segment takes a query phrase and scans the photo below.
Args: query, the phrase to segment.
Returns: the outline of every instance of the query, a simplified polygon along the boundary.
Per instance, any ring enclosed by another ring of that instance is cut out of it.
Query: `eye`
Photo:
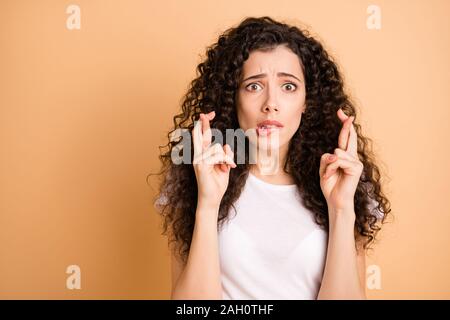
[[[245,87],[248,88],[255,88],[255,86],[261,86],[257,83],[250,83],[250,84]],[[249,90],[252,91],[258,91],[256,90]]]
[[[292,88],[293,88],[295,89],[290,89],[287,91],[295,91],[297,87],[298,86],[293,83],[287,83],[283,86],[288,86]]]

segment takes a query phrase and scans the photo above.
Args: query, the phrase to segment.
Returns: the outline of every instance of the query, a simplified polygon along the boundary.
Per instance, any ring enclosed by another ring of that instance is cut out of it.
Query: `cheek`
[[[239,125],[244,131],[250,128],[254,127],[255,124],[257,120],[257,115],[255,111],[251,106],[243,104],[237,106],[237,114]]]
[[[304,112],[304,107],[302,106],[303,107],[298,107],[292,109],[290,113],[285,114],[285,123],[287,124],[287,128],[286,133],[289,137],[288,138],[292,137],[298,129],[300,125],[302,114],[303,110]]]

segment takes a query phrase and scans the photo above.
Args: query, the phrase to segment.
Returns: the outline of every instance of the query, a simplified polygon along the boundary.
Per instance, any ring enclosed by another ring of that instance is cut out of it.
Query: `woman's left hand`
[[[325,198],[327,202],[329,212],[351,214],[354,218],[354,197],[363,169],[363,163],[359,160],[357,150],[357,134],[352,123],[355,117],[349,117],[339,108],[337,114],[343,125],[339,136],[338,145],[339,147],[334,150],[334,154],[324,153],[321,157],[319,173],[320,175],[320,185]]]

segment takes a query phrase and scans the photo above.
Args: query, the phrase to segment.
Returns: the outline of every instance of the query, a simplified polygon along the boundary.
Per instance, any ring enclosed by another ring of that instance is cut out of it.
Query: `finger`
[[[327,166],[323,175],[323,179],[326,179],[333,175],[339,168],[343,168],[345,172],[352,173],[356,174],[359,169],[357,168],[359,167],[358,162],[348,160],[339,158],[335,161]]]
[[[207,149],[211,143],[212,139],[212,135],[210,127],[209,118],[204,114],[200,114],[200,116],[202,124],[202,132],[203,136],[202,143],[202,149],[203,151]]]
[[[343,110],[341,109],[343,108],[339,108],[337,112],[338,118],[342,121],[340,122],[344,122],[348,119],[349,115],[348,117]]]
[[[194,127],[192,131],[193,138],[194,152],[194,159],[199,157],[201,155],[202,151],[202,142],[203,136],[201,130],[201,121],[199,120],[197,121],[195,121]]]
[[[354,117],[350,117],[352,118],[352,122],[350,126],[350,132],[348,145],[347,150],[348,153],[357,159],[358,159],[357,146],[357,134],[353,124]]]
[[[347,118],[343,124],[338,138],[338,146],[340,149],[347,150],[348,140],[349,140],[350,128],[351,123],[350,122],[351,118]]]
[[[205,150],[204,150],[198,154],[195,155],[194,160],[194,164],[196,164],[203,161],[209,157],[210,157],[216,153],[223,153],[223,150],[220,144],[216,143],[211,145]]]
[[[226,144],[224,146],[224,151],[227,156],[231,159],[233,159],[233,163],[234,161],[234,153],[231,149],[230,145]],[[237,167],[237,165],[233,166],[227,165],[226,166],[227,171],[228,169]]]
[[[216,153],[204,159],[205,163],[212,165],[221,164],[227,164],[234,168],[236,167],[236,165],[232,159],[227,155],[223,153]]]
[[[327,166],[331,163],[337,160],[338,158],[337,156],[329,153],[325,153],[321,156],[319,172],[319,176],[322,176],[325,172]]]
[[[222,146],[218,143],[215,143],[211,145],[203,152],[205,158],[210,156],[216,153],[225,153]]]
[[[215,111],[212,111],[207,114],[206,115],[206,116],[210,121],[213,120],[214,116],[215,118]]]
[[[231,149],[230,145],[229,144],[225,144],[224,146],[224,150],[225,154],[229,156],[232,159],[234,159],[234,153]]]
[[[218,143],[213,143],[215,144],[211,145],[210,146],[207,150],[203,152],[203,158],[204,160],[212,157],[216,155],[216,154],[223,155],[227,155],[226,151],[226,147],[221,145]],[[231,159],[234,159],[229,155],[227,156]]]
[[[356,159],[346,151],[339,148],[335,148],[334,150],[334,154],[338,156],[338,158],[341,158],[346,159],[351,161],[355,161]]]

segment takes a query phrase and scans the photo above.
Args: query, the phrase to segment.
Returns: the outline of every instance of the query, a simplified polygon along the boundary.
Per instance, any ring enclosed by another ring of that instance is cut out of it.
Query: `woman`
[[[337,67],[319,42],[306,32],[266,17],[245,19],[237,27],[227,30],[207,52],[207,58],[197,68],[199,75],[192,83],[182,105],[182,112],[174,117],[175,126],[169,135],[179,128],[192,132],[193,155],[187,147],[182,150],[194,158],[193,164],[174,164],[172,153],[183,141],[171,139],[167,145],[168,150],[160,156],[163,166],[161,173],[163,178],[157,204],[163,218],[163,234],[168,234],[172,255],[172,299],[365,299],[365,252],[371,244],[390,210],[390,203],[381,191],[380,174],[369,146],[370,139],[362,136],[360,126],[355,123],[356,111],[348,96],[344,92],[343,81]],[[212,143],[212,128],[226,136],[226,129],[253,130],[256,134],[245,137],[250,146],[256,146],[257,154],[256,161],[250,161],[254,154],[246,149],[244,163],[236,163],[236,152],[228,144]]]

